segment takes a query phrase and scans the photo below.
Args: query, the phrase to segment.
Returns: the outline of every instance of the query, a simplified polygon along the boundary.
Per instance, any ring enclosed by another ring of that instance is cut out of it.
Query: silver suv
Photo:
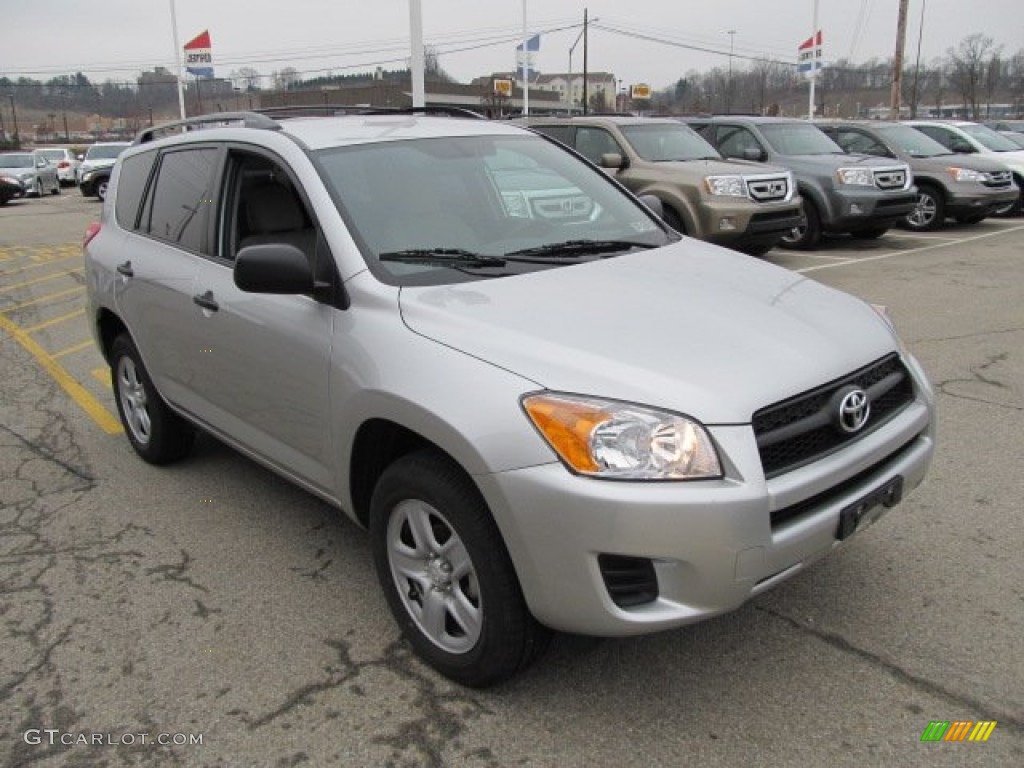
[[[100,222],[90,227],[85,248],[89,322],[113,374],[114,394],[128,440],[141,458],[157,465],[184,458],[200,428],[331,503],[368,530],[379,579],[398,624],[418,654],[441,673],[472,687],[493,684],[523,669],[543,648],[551,629],[608,636],[634,635],[684,625],[733,609],[841,545],[922,481],[933,452],[933,396],[925,377],[880,310],[781,268],[677,235],[620,185],[561,145],[510,124],[416,113],[294,118],[243,113],[188,120],[187,131],[146,131],[116,164]]]

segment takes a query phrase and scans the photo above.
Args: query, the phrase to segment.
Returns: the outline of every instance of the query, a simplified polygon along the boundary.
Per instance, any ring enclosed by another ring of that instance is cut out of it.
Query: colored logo
[[[980,721],[976,723],[972,721],[931,721],[924,731],[920,740],[923,742],[954,741],[958,742],[967,741],[983,742],[988,740],[997,725],[997,721]]]

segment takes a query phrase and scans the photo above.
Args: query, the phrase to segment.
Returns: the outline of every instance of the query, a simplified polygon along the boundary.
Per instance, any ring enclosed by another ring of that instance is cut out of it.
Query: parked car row
[[[55,195],[59,194],[62,186],[77,185],[83,195],[105,199],[107,186],[112,168],[121,152],[130,146],[130,142],[101,142],[90,145],[84,155],[78,155],[70,148],[48,147],[0,154],[0,206],[11,200],[33,196],[40,197],[47,192]]]
[[[1024,152],[1017,151],[1010,137],[1020,135],[966,122],[918,121],[900,124],[874,121],[834,121],[810,123],[800,119],[732,115],[673,119],[594,115],[579,117],[541,117],[518,121],[575,149],[635,193],[658,197],[666,222],[682,233],[759,255],[774,246],[808,249],[816,247],[824,235],[846,233],[858,238],[877,238],[896,225],[918,232],[942,227],[947,218],[972,224],[992,215],[1020,214],[1024,169]],[[1011,121],[997,124],[1009,132],[1016,124]]]

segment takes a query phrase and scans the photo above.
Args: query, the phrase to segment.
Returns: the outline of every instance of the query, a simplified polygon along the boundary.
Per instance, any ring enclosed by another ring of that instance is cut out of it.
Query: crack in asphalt
[[[756,610],[774,617],[800,632],[811,635],[842,652],[853,655],[868,663],[885,671],[895,679],[920,691],[946,700],[957,706],[970,710],[980,715],[979,719],[998,721],[999,725],[1013,730],[1019,735],[1024,733],[1024,719],[1009,711],[1001,710],[969,695],[949,689],[933,681],[910,672],[894,662],[880,655],[855,645],[840,634],[811,626],[783,613],[759,605]]]
[[[998,364],[1006,361],[1009,357],[1008,353],[1003,353],[992,355],[981,365],[970,367],[971,378],[953,378],[944,380],[936,385],[937,389],[944,394],[952,398],[977,402],[1013,411],[1024,411],[1024,406],[1001,402],[978,396],[973,396],[957,392],[952,389],[955,385],[962,384],[970,385],[975,384],[980,384],[1009,392],[1013,391],[1012,387],[998,379],[983,374]]]
[[[291,692],[278,707],[251,720],[242,709],[227,713],[238,715],[252,732],[291,714],[299,708],[315,705],[317,697],[351,683],[368,670],[381,669],[396,675],[403,683],[413,685],[415,693],[411,706],[419,715],[396,724],[394,732],[372,736],[370,742],[391,748],[391,756],[385,765],[392,768],[417,767],[442,768],[450,763],[445,754],[458,747],[456,740],[467,728],[467,721],[491,712],[482,703],[458,687],[440,689],[437,681],[414,658],[404,641],[397,640],[389,644],[381,657],[361,662],[352,660],[349,644],[343,640],[328,639],[323,642],[335,652],[336,660],[324,667],[325,679],[303,685]],[[500,766],[488,749],[474,751],[470,757],[485,761],[490,768]]]

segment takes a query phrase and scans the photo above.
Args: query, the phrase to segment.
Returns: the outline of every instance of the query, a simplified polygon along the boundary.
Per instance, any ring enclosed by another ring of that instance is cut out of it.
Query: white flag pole
[[[175,59],[177,67],[176,75],[180,116],[183,121],[186,117],[183,78],[181,49],[179,45],[179,41],[176,18],[175,1],[169,0],[171,16],[173,40],[175,55]]]
[[[808,119],[813,120],[815,116],[815,89],[817,74],[817,41],[818,19],[818,0],[814,0],[813,7],[813,23],[811,41],[811,70],[809,92],[809,100]]]
[[[410,0],[411,65],[412,93],[412,105],[415,110],[425,107],[424,62],[424,50],[421,0]]]

